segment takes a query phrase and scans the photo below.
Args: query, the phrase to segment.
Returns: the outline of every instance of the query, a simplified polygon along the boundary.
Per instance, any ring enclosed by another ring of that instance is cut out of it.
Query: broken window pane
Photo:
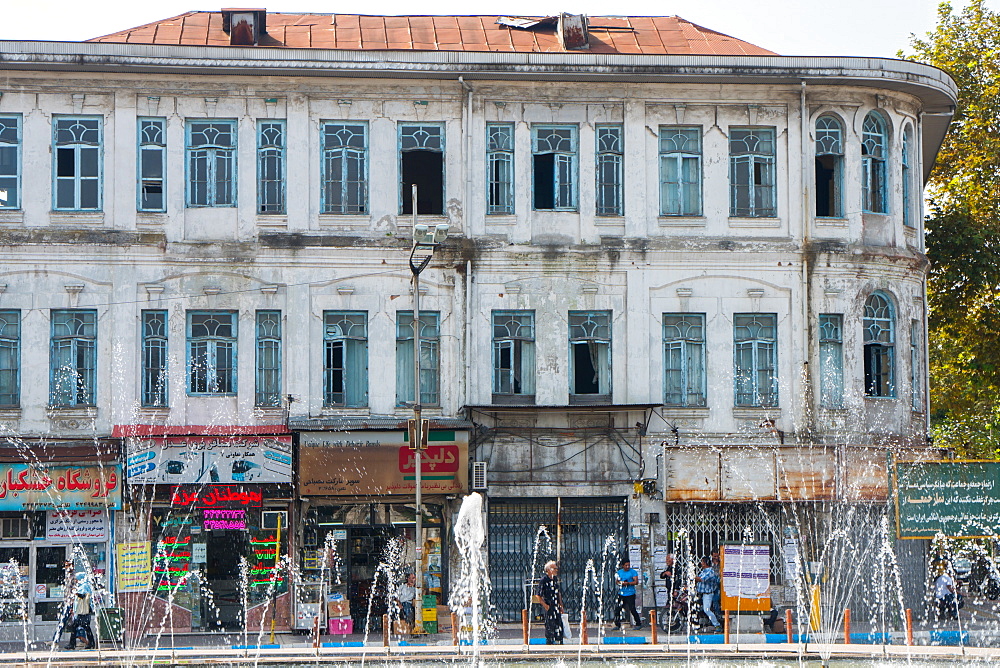
[[[401,124],[399,141],[401,176],[401,210],[404,215],[412,214],[412,186],[417,185],[417,213],[423,215],[444,215],[444,129],[442,124]]]
[[[571,355],[570,395],[599,395],[610,400],[611,390],[611,362],[610,357],[611,331],[611,313],[607,311],[569,311],[569,331]]]

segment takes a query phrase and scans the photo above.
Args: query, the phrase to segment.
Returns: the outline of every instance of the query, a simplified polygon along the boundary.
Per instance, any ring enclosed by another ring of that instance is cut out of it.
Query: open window
[[[843,156],[843,130],[839,121],[834,117],[826,115],[817,120],[815,131],[815,216],[820,217],[843,217],[841,191]]]
[[[417,213],[421,215],[444,215],[444,129],[442,124],[425,124],[401,124],[399,132],[401,191],[401,211],[403,215],[412,214],[412,186],[417,185]]]
[[[577,210],[578,127],[574,125],[560,125],[558,126],[537,126],[533,128],[532,149],[533,157],[533,204],[535,210]]]

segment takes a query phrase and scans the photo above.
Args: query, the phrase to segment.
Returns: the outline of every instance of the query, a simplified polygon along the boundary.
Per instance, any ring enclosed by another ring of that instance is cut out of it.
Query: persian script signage
[[[894,467],[897,520],[897,533],[900,538],[932,538],[939,533],[951,537],[978,537],[995,536],[1000,529],[1000,461],[958,461],[897,462]]]
[[[132,438],[127,439],[127,474],[129,483],[190,484],[217,483],[225,484],[250,482],[257,483],[291,483],[292,439],[291,435],[275,436],[234,436],[199,436]]]
[[[117,551],[116,565],[117,569],[117,579],[116,584],[118,592],[127,591],[144,591],[149,589],[151,584],[151,545],[150,541],[140,542],[117,543],[116,547]]]
[[[109,535],[109,517],[107,511],[100,509],[92,510],[74,510],[46,511],[46,538],[51,541],[58,542],[106,542]]]
[[[229,508],[261,507],[263,495],[261,491],[254,489],[245,489],[237,485],[205,485],[184,487],[178,486],[173,488],[171,498],[171,505],[175,507]]]
[[[25,464],[12,464],[0,463],[0,511],[32,509],[38,510],[53,509],[121,509],[121,469],[119,465],[90,466],[50,466],[41,471]]]
[[[405,431],[361,431],[357,432],[304,432],[300,434],[300,490],[303,495],[374,495],[415,493],[415,452],[409,448]],[[466,492],[468,485],[468,436],[466,432],[444,431],[430,431],[429,447],[421,453],[422,492],[430,494],[447,494]]]

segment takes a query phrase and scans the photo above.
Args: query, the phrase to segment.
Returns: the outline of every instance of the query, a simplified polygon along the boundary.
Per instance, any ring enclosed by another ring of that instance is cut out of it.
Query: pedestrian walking
[[[699,573],[695,578],[696,584],[696,591],[701,598],[703,610],[708,618],[711,625],[706,631],[711,630],[716,630],[719,625],[718,619],[713,609],[713,605],[716,593],[719,591],[719,576],[712,567],[712,560],[708,557],[703,557],[700,562],[701,569]]]
[[[680,568],[673,553],[668,553],[665,557],[664,562],[665,568],[658,574],[663,581],[666,595],[662,612],[660,614],[660,619],[665,630],[669,630],[670,619],[676,594],[683,585]]]
[[[635,629],[640,631],[643,627],[642,622],[635,605],[636,595],[636,586],[638,582],[638,572],[632,568],[628,558],[623,558],[620,563],[616,575],[619,585],[619,592],[616,609],[615,620],[615,630],[621,630],[623,616],[631,616]]]
[[[959,609],[964,607],[964,601],[955,580],[949,572],[945,564],[941,563],[936,566],[937,577],[935,581],[935,598],[937,605],[937,612],[939,619],[957,619]]]
[[[540,602],[545,612],[544,621],[546,644],[563,644],[564,630],[562,622],[562,616],[564,609],[558,577],[559,565],[554,561],[548,561],[543,568],[544,573],[539,583],[539,592]]]
[[[73,631],[66,649],[75,650],[77,641],[81,637],[86,637],[87,645],[83,648],[88,650],[96,648],[96,640],[91,626],[92,606],[92,590],[85,573],[77,573],[76,578],[76,586],[75,590]]]

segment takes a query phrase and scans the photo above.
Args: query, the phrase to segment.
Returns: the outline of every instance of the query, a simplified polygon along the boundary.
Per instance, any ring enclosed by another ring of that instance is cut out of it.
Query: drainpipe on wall
[[[803,344],[804,360],[802,365],[804,429],[811,438],[815,431],[815,394],[813,390],[813,375],[809,364],[814,357],[811,346],[813,329],[811,316],[812,308],[810,260],[810,234],[812,219],[811,202],[813,190],[809,178],[808,160],[809,152],[809,116],[806,99],[806,82],[802,79],[800,90],[801,149],[800,154],[800,166],[803,198],[801,203],[802,211],[802,279],[803,297],[802,316],[804,320],[803,333],[804,339]]]
[[[465,175],[465,181],[463,185],[463,201],[462,206],[463,216],[462,225],[466,238],[471,238],[471,203],[470,199],[472,171],[470,162],[473,151],[471,143],[472,103],[473,88],[465,81],[463,77],[459,76],[458,81],[464,89],[466,100],[463,116],[462,124],[465,146],[465,155],[463,159],[463,164]],[[472,373],[471,354],[472,291],[471,261],[466,260],[465,278],[465,319],[463,337],[465,368],[461,377],[463,386],[460,390],[460,395],[466,403],[470,403],[469,391],[472,386],[471,377]]]

